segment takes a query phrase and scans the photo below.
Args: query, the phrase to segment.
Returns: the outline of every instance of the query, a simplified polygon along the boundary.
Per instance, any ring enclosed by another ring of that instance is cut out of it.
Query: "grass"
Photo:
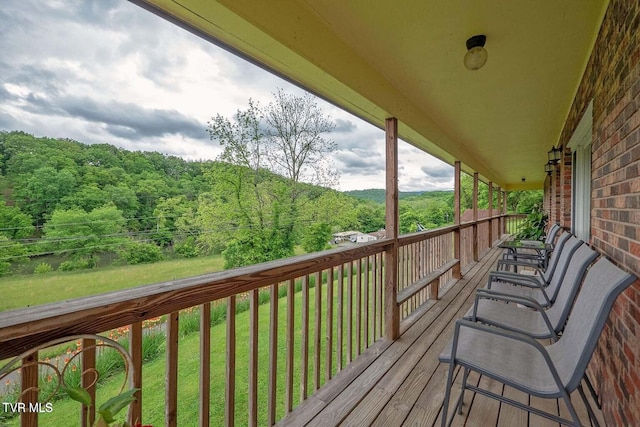
[[[61,272],[56,271],[49,273],[37,275],[25,275],[0,278],[0,292],[3,296],[0,300],[0,311],[10,310],[85,296],[98,294],[181,278],[189,277],[222,270],[224,261],[220,255],[198,258],[169,260],[151,264],[145,264],[130,266],[115,266],[83,271]]]

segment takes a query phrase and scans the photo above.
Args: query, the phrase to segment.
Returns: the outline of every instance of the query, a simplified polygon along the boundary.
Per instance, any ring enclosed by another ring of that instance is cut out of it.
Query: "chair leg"
[[[579,384],[577,388],[578,388],[579,393],[587,409],[592,426],[596,427],[600,427],[599,423],[591,406],[588,401],[586,397],[586,395],[581,384]]]
[[[569,395],[563,389],[563,392],[562,397],[572,418],[574,422],[574,426],[579,427],[581,427],[580,421]]]
[[[602,405],[595,390],[586,373],[586,371],[583,377],[593,399],[596,405],[600,410],[602,409]]]
[[[442,414],[441,427],[447,427],[447,416],[448,408],[451,395],[451,390],[453,383],[453,374],[455,366],[453,359],[449,364],[448,374],[447,379],[445,393],[442,410]]]
[[[468,368],[464,368],[464,370],[462,382],[461,395],[459,400],[458,405],[457,411],[458,415],[462,415],[462,409],[464,400],[464,396],[467,384],[468,377],[469,373],[469,369]]]

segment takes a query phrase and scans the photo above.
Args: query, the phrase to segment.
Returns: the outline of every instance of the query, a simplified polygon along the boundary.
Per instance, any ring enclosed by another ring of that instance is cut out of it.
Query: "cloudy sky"
[[[217,113],[231,118],[237,109],[245,109],[249,98],[268,105],[277,87],[301,95],[300,89],[124,0],[38,0],[1,0],[0,18],[0,130],[22,130],[37,136],[69,138],[86,143],[110,143],[130,150],[157,151],[193,160],[215,158],[222,150],[207,138],[206,122]],[[319,99],[322,110],[338,125],[329,137],[337,143],[338,151],[334,153],[334,164],[341,176],[337,189],[344,190],[374,188],[384,188],[384,135],[383,131]],[[451,167],[402,142],[400,148],[400,189],[404,191],[448,189],[453,187]]]

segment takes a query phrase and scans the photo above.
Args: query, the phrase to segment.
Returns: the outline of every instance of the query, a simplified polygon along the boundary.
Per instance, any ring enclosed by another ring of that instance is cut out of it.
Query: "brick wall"
[[[559,143],[566,146],[589,102],[593,99],[591,244],[626,270],[640,277],[640,2],[633,0],[611,0],[584,75],[570,111]],[[607,425],[634,425],[640,421],[640,282],[637,281],[618,299],[589,367],[589,373],[600,396]],[[554,219],[566,226],[571,226],[570,208],[571,198],[571,155],[568,149],[561,166],[559,192],[555,197],[561,208]]]

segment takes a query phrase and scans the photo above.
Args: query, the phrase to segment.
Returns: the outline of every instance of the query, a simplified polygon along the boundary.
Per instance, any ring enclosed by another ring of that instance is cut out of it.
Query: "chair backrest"
[[[556,332],[560,332],[564,327],[570,311],[584,277],[590,264],[598,257],[598,253],[581,242],[578,248],[570,258],[568,267],[554,303],[546,312],[552,324],[556,330]]]
[[[564,271],[566,271],[567,263],[580,244],[582,242],[570,233],[563,233],[558,240],[558,244],[552,254],[547,265],[547,269],[541,273],[542,278],[544,282],[550,285],[553,281],[554,277],[560,280],[564,277]]]
[[[554,223],[550,228],[544,241],[544,242],[549,244],[553,244],[556,236],[561,230],[562,228],[558,223]]]
[[[547,347],[550,356],[568,392],[575,390],[583,376],[614,303],[619,294],[635,281],[636,277],[619,269],[602,256],[588,271],[580,292],[574,304],[563,333],[559,341]]]
[[[555,302],[561,285],[563,281],[568,268],[569,268],[571,258],[573,254],[584,242],[571,234],[558,258],[558,264],[553,275],[549,279],[546,291],[548,297],[551,302]]]
[[[564,231],[558,239],[556,246],[549,259],[546,270],[542,274],[543,280],[548,284],[555,271],[557,267],[559,258],[562,252],[567,241],[571,238],[571,234]]]

